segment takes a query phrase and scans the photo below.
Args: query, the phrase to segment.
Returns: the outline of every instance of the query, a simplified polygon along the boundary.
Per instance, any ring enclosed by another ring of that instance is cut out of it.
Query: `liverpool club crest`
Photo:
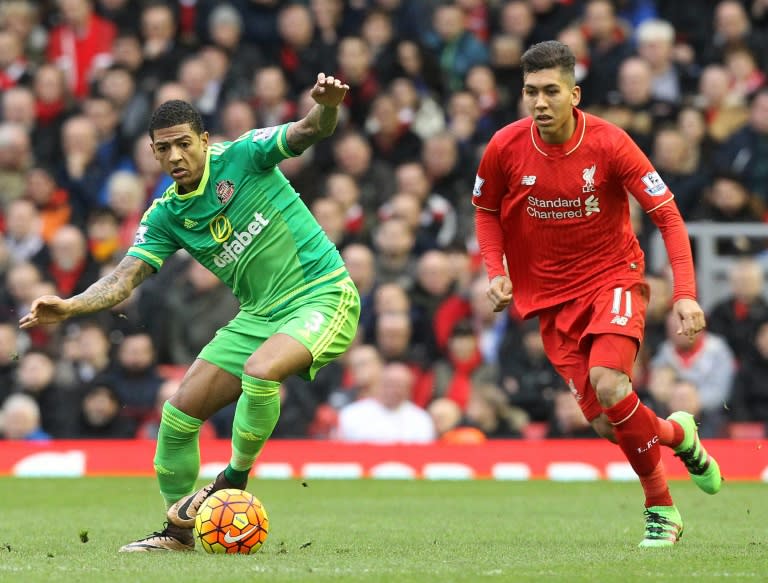
[[[216,185],[216,193],[217,197],[222,205],[226,204],[230,199],[234,192],[235,186],[233,182],[229,180],[221,180]]]

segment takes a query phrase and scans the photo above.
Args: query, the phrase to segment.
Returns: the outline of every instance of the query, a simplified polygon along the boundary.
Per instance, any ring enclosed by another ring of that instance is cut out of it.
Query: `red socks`
[[[660,440],[659,428],[664,435],[666,441],[672,442],[675,438],[675,424],[659,419],[652,411],[640,402],[636,393],[632,392],[618,403],[604,410],[609,420],[613,425],[616,438],[627,459],[639,477],[646,496],[646,507],[657,506],[669,506],[673,505],[667,484],[659,448]],[[664,427],[660,428],[659,420],[664,423]]]

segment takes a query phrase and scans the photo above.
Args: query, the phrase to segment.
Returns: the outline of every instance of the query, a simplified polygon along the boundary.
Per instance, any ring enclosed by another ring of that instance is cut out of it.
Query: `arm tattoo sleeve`
[[[116,305],[127,298],[133,289],[142,283],[153,271],[152,267],[144,261],[130,256],[125,256],[111,273],[98,280],[82,293],[73,297],[75,315],[87,314],[99,311]]]
[[[307,149],[321,139],[330,136],[333,132],[338,121],[339,108],[315,105],[305,117],[290,126],[286,135],[287,142],[292,151],[300,153]]]

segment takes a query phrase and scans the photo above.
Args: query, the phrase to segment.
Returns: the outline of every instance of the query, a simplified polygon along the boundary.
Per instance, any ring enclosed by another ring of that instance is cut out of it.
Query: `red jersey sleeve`
[[[492,138],[485,150],[478,169],[472,193],[472,202],[474,206],[484,210],[498,212],[501,206],[501,200],[507,188],[506,179],[500,163],[498,148],[495,138]]]
[[[695,274],[690,243],[684,222],[674,201],[674,195],[668,188],[647,158],[635,143],[622,131],[614,158],[615,168],[625,188],[637,200],[659,229],[662,235],[673,273],[674,283],[674,300],[685,298],[696,299]]]

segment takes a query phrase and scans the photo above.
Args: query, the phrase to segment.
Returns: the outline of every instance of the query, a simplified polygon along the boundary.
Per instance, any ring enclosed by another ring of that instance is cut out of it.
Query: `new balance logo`
[[[537,177],[535,176],[523,176],[521,182],[522,185],[531,186],[535,184]]]
[[[184,228],[189,229],[194,228],[198,223],[199,222],[188,218],[185,218],[183,224]]]
[[[620,326],[625,326],[628,322],[628,318],[624,316],[620,316],[616,316],[615,315],[611,321],[611,324],[616,324]]]
[[[590,195],[585,201],[585,215],[589,216],[594,213],[600,213],[599,203],[599,199],[594,195]]]

